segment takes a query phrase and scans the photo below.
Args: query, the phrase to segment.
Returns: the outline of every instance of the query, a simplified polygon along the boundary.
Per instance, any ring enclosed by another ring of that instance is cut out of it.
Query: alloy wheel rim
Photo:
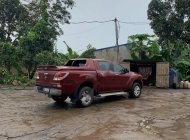
[[[139,86],[135,86],[134,91],[135,96],[139,96],[139,95],[141,91],[141,90]]]
[[[92,100],[90,94],[89,96],[89,91],[85,90],[81,95],[81,101],[84,105],[88,105],[91,101]]]

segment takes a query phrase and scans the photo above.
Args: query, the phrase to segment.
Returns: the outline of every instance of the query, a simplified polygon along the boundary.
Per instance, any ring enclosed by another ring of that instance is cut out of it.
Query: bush
[[[23,87],[29,86],[33,86],[34,84],[34,80],[31,80],[27,78],[29,77],[22,75],[14,74],[6,72],[8,73],[4,73],[4,75],[3,76],[1,72],[0,71],[1,75],[2,75],[0,78],[0,84],[6,85],[21,86],[25,86]],[[1,71],[1,68],[0,70]]]
[[[63,65],[65,63],[66,59],[66,58],[63,54],[51,52],[45,51],[44,51],[40,53],[36,55],[36,56],[35,60],[38,65]]]
[[[2,67],[0,67],[0,84],[4,84],[4,78],[8,73],[6,68]]]
[[[0,67],[0,78],[7,74],[8,73],[6,68],[2,67]]]

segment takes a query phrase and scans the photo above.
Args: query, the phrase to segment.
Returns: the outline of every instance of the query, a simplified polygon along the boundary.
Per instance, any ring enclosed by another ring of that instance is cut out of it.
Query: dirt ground
[[[118,140],[161,140],[165,139],[170,140],[190,140],[190,90],[177,90],[167,89],[145,88],[140,98],[135,100],[129,99],[125,97],[112,97],[100,99],[96,99],[93,105],[87,108],[78,108],[67,100],[65,103],[59,104],[56,103],[44,95],[37,93],[33,90],[0,90],[0,140],[56,140]]]

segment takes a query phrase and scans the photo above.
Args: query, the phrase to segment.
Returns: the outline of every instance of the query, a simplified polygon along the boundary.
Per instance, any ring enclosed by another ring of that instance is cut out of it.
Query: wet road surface
[[[190,140],[190,90],[175,90],[167,89],[145,88],[140,98],[138,99],[129,99],[125,97],[111,97],[103,99],[96,99],[93,105],[87,108],[78,108],[67,100],[65,103],[59,104],[56,103],[52,100],[41,94],[39,94],[32,90],[0,90],[0,140],[56,140],[118,140],[140,140],[144,139],[149,140],[165,140],[163,139],[172,140]]]

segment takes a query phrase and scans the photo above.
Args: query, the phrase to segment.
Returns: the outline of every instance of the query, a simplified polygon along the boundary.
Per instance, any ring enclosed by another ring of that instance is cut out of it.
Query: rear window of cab
[[[70,60],[64,65],[67,66],[80,67],[82,67],[86,65],[86,60]]]

